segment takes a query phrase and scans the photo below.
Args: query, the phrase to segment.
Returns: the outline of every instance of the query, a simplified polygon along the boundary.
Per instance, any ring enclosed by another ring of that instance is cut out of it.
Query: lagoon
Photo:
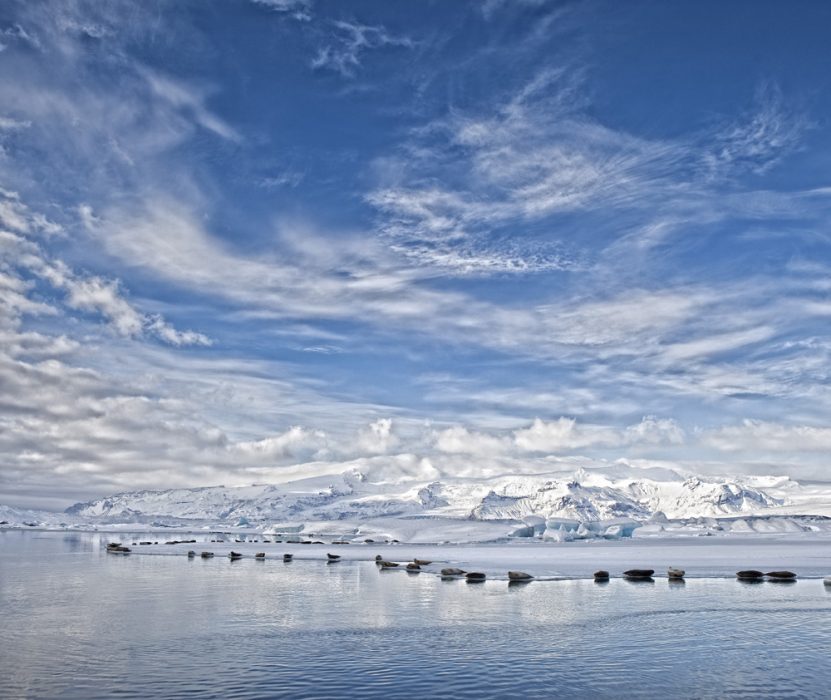
[[[9,698],[202,698],[477,697],[577,698],[825,697],[831,680],[831,591],[817,578],[802,578],[795,584],[744,585],[728,578],[702,576],[674,586],[662,578],[642,585],[615,579],[603,586],[586,579],[538,581],[512,588],[502,579],[475,585],[400,571],[382,572],[356,554],[374,554],[370,546],[335,549],[347,559],[330,566],[310,547],[257,543],[268,552],[266,561],[187,558],[183,552],[212,546],[207,543],[150,548],[156,554],[107,555],[103,547],[114,537],[99,533],[6,531],[0,533],[0,697]],[[284,565],[278,553],[296,551],[296,561]],[[446,556],[463,556],[449,547]]]

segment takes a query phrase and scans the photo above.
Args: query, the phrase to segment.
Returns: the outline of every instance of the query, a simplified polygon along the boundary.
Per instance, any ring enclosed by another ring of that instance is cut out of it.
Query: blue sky
[[[828,5],[753,2],[322,2],[311,0],[156,2],[6,2],[0,15],[0,503],[51,508],[118,490],[276,481],[357,466],[398,465],[405,473],[478,476],[624,461],[716,474],[785,473],[800,479],[825,479],[831,440],[829,374],[831,155]]]

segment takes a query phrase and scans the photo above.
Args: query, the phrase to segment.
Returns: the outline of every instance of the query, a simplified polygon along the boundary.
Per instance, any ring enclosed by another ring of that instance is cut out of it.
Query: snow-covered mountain
[[[683,476],[671,470],[641,470],[630,467],[623,469],[580,469],[576,472],[501,477],[481,480],[448,477],[426,482],[406,478],[390,481],[373,480],[373,475],[352,469],[334,477],[320,477],[281,484],[240,487],[219,487],[129,492],[74,505],[65,514],[110,521],[146,522],[150,519],[164,519],[251,523],[373,519],[385,517],[420,516],[480,520],[521,520],[530,516],[571,519],[582,523],[619,518],[647,521],[659,514],[671,519],[769,514],[792,503],[801,487],[788,477],[762,479],[758,477],[721,479]]]
[[[353,468],[331,476],[309,478],[281,484],[126,492],[72,506],[62,514],[43,515],[0,508],[0,518],[15,524],[123,526],[236,527],[290,531],[306,526],[346,533],[367,532],[368,524],[387,532],[413,532],[413,522],[444,524],[458,532],[466,526],[470,531],[533,535],[555,538],[579,536],[617,536],[644,524],[643,533],[670,523],[709,523],[710,529],[733,529],[753,532],[752,520],[831,515],[831,489],[828,485],[805,487],[787,477],[741,477],[721,478],[688,476],[666,468],[640,468],[624,464],[529,475],[509,475],[480,479],[443,475],[433,470],[413,472],[388,468]],[[806,529],[802,524],[785,524],[793,531]]]

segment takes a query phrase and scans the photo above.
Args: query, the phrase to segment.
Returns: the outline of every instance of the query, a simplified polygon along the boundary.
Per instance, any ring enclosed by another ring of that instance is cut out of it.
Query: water
[[[188,559],[184,556],[108,555],[102,549],[108,538],[97,533],[0,532],[0,695],[4,698],[248,698],[549,697],[826,698],[831,680],[831,593],[817,580],[801,580],[795,584],[746,585],[724,579],[694,579],[676,586],[662,580],[639,585],[616,579],[603,586],[586,580],[543,582],[510,588],[503,580],[474,585],[462,581],[444,582],[433,575],[378,571],[371,562],[278,561],[276,554],[290,547],[273,545],[266,562]]]

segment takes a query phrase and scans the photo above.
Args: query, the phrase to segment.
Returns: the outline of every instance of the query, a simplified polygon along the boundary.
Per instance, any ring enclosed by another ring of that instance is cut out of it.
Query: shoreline
[[[428,544],[424,543],[379,543],[343,545],[291,543],[257,535],[245,541],[223,539],[212,542],[206,533],[190,533],[197,542],[164,543],[178,538],[169,530],[152,539],[159,544],[139,545],[139,541],[147,541],[148,532],[54,531],[27,529],[0,532],[0,547],[5,533],[16,539],[30,533],[36,537],[59,537],[73,534],[86,541],[86,549],[107,557],[105,549],[108,542],[119,542],[132,550],[128,556],[168,556],[188,561],[187,551],[195,551],[194,564],[217,565],[233,550],[254,562],[254,554],[264,552],[266,558],[255,562],[258,567],[265,563],[283,565],[282,554],[291,553],[297,565],[325,564],[329,553],[339,555],[341,563],[374,561],[376,556],[403,564],[417,558],[434,562],[423,569],[424,573],[452,566],[471,571],[482,571],[490,577],[503,575],[510,570],[527,572],[538,578],[571,580],[589,577],[597,570],[607,570],[614,575],[632,568],[654,569],[660,579],[670,566],[685,569],[687,579],[715,578],[724,579],[734,578],[737,571],[751,568],[763,571],[791,570],[802,579],[823,578],[831,573],[831,538],[814,533],[807,536],[736,536],[728,538],[652,538],[551,543],[532,541],[493,543]],[[214,559],[200,560],[201,551],[212,551]]]

